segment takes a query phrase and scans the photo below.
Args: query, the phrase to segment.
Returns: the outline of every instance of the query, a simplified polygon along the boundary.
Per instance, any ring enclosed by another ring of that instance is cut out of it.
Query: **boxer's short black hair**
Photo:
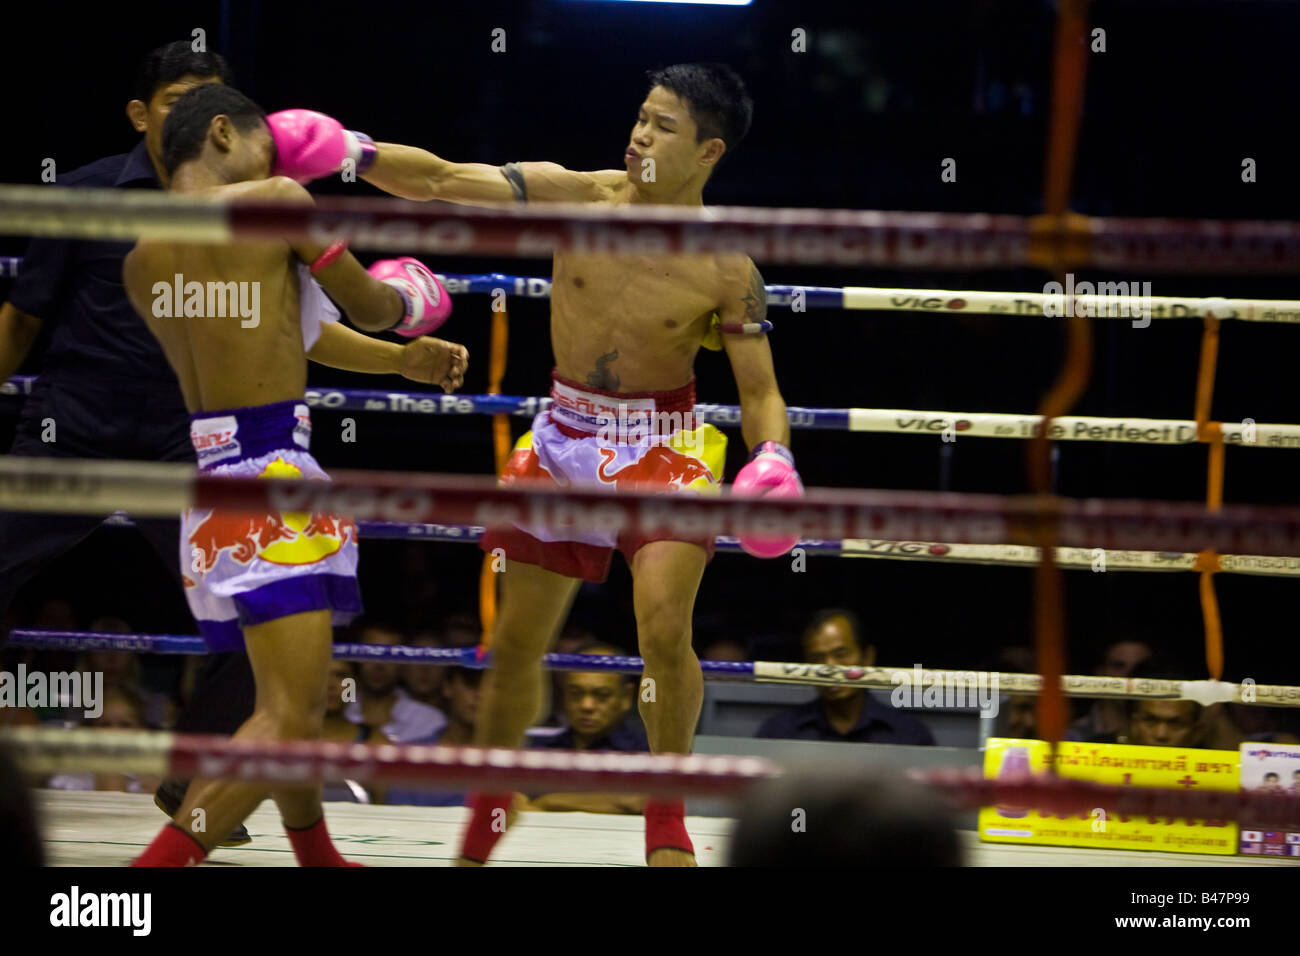
[[[752,119],[753,103],[740,76],[727,65],[716,63],[699,64],[677,64],[650,71],[647,75],[652,87],[661,86],[675,94],[685,102],[697,127],[697,143],[712,138],[721,138],[726,145],[728,153],[735,149],[750,129]]]
[[[182,40],[163,45],[153,50],[144,57],[137,71],[134,87],[134,97],[148,104],[159,89],[186,76],[193,76],[205,78],[216,77],[222,84],[229,85],[233,82],[231,69],[224,57],[217,53],[194,51],[192,40]]]
[[[198,156],[213,118],[219,115],[227,115],[241,133],[266,123],[266,115],[262,108],[235,88],[223,85],[207,84],[192,88],[178,98],[172,106],[163,127],[162,140],[162,161],[166,172],[170,177],[181,164]]]

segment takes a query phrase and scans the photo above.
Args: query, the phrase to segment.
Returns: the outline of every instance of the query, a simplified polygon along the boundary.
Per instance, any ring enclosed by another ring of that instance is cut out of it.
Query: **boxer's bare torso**
[[[127,257],[123,271],[129,299],[159,341],[178,378],[188,409],[193,412],[251,406],[302,398],[306,383],[306,359],[301,328],[296,253],[286,241],[244,241],[228,245],[200,245],[141,241]],[[213,199],[262,198],[276,195],[278,181],[269,179],[224,185],[189,194]],[[212,288],[228,298],[230,293],[257,304],[257,316],[247,318],[210,308],[207,290]],[[175,293],[178,274],[183,287],[198,282],[205,293],[200,316],[178,315]],[[158,316],[153,306],[161,294],[170,298],[174,316]],[[157,283],[165,284],[169,290],[155,289]]]
[[[686,384],[692,377],[694,360],[716,312],[721,312],[726,302],[748,297],[746,321],[757,321],[765,304],[762,281],[748,257],[737,255],[622,256],[559,251],[555,253],[551,297],[551,335],[557,366],[562,376],[603,390],[629,392],[669,390]],[[623,171],[590,174],[598,197],[592,204],[605,206],[625,204],[628,181]]]

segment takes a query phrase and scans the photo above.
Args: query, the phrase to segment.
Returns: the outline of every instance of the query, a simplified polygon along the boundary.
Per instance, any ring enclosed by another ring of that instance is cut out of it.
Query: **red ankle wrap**
[[[660,849],[677,849],[694,854],[693,844],[689,837],[684,823],[685,809],[683,800],[665,801],[651,799],[647,801],[644,812],[646,824],[645,832],[647,861],[653,851]]]
[[[172,824],[167,824],[160,832],[154,840],[139,857],[135,859],[131,865],[135,867],[176,867],[196,865],[204,860],[207,855],[207,850],[201,846],[195,838],[183,829]]]
[[[490,794],[476,793],[470,795],[467,804],[472,813],[462,844],[461,857],[480,863],[485,863],[493,848],[505,831],[508,813],[513,803],[513,793]]]

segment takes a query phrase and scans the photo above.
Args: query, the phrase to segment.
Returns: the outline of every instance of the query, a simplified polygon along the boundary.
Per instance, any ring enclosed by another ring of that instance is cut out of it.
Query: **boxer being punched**
[[[787,412],[775,379],[769,343],[764,283],[753,263],[745,256],[618,256],[564,251],[554,255],[551,313],[554,405],[518,443],[502,480],[531,477],[567,484],[585,483],[708,493],[722,480],[726,438],[710,426],[693,422],[695,356],[700,346],[726,349],[738,387],[751,462],[737,476],[734,492],[794,495],[803,491],[790,454]],[[325,116],[296,110],[270,117],[284,174],[300,180],[331,174],[349,160],[370,183],[403,198],[471,203],[580,202],[602,205],[661,204],[702,207],[702,192],[718,162],[739,144],[750,124],[752,104],[739,77],[723,65],[687,64],[654,71],[619,169],[575,173],[552,163],[468,164],[450,162],[419,148],[373,142]],[[523,526],[486,534],[481,547],[506,554],[500,611],[492,637],[493,665],[484,684],[477,730],[478,744],[518,747],[543,695],[540,659],[563,624],[580,582],[604,580],[614,547],[623,551],[631,567],[640,652],[657,693],[639,702],[653,752],[689,752],[703,697],[702,673],[691,647],[691,612],[713,542],[665,537],[579,535]],[[680,802],[650,800],[646,807],[646,854],[650,865],[692,865],[695,861]],[[503,828],[509,795],[477,795],[460,862],[483,863]],[[750,552],[771,557],[789,550],[794,541],[746,540]]]
[[[338,318],[313,275],[361,329],[417,336],[445,320],[450,303],[430,272],[412,258],[374,264],[368,274],[344,247],[267,240],[220,246],[140,241],[126,258],[122,269],[129,299],[158,340],[176,374],[191,417],[191,436],[202,472],[235,476],[327,478],[309,452],[311,421],[304,399],[307,357],[321,338],[321,324]],[[180,557],[189,604],[210,646],[245,643],[257,687],[255,711],[233,736],[238,739],[315,739],[321,735],[333,628],[362,610],[356,578],[356,527],[344,517],[300,514],[237,515],[191,509],[182,518]],[[204,85],[187,92],[174,103],[163,132],[163,159],[171,192],[214,199],[267,198],[311,202],[303,187],[285,178],[269,178],[275,153],[263,112],[242,94],[228,86]],[[184,865],[198,862],[266,797],[269,786],[232,780],[195,780],[173,820],[136,861],[137,865]],[[299,864],[344,865],[326,831],[318,787],[273,790]],[[468,357],[462,347],[428,338],[437,379],[448,392],[461,384]],[[328,336],[336,361],[340,350],[336,332]],[[229,296],[213,309],[214,293]]]

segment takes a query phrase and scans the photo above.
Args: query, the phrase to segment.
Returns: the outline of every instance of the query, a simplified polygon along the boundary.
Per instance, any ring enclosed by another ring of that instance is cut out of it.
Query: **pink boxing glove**
[[[435,275],[419,261],[410,257],[377,261],[366,270],[374,278],[397,289],[406,303],[404,318],[391,330],[404,337],[414,338],[435,330],[443,324],[452,311],[451,298]]]
[[[738,474],[733,484],[731,494],[735,496],[802,497],[804,489],[794,465],[793,456],[787,447],[772,441],[764,441],[755,448],[750,461]],[[799,536],[795,534],[786,536],[766,536],[758,535],[742,536],[738,539],[743,550],[753,556],[763,558],[779,557],[790,551],[799,540]]]
[[[352,159],[358,174],[364,173],[373,163],[378,153],[372,140],[364,134],[344,129],[338,121],[324,114],[304,109],[291,109],[269,114],[267,121],[278,155],[271,175],[288,176],[301,184],[339,172],[345,160]]]

